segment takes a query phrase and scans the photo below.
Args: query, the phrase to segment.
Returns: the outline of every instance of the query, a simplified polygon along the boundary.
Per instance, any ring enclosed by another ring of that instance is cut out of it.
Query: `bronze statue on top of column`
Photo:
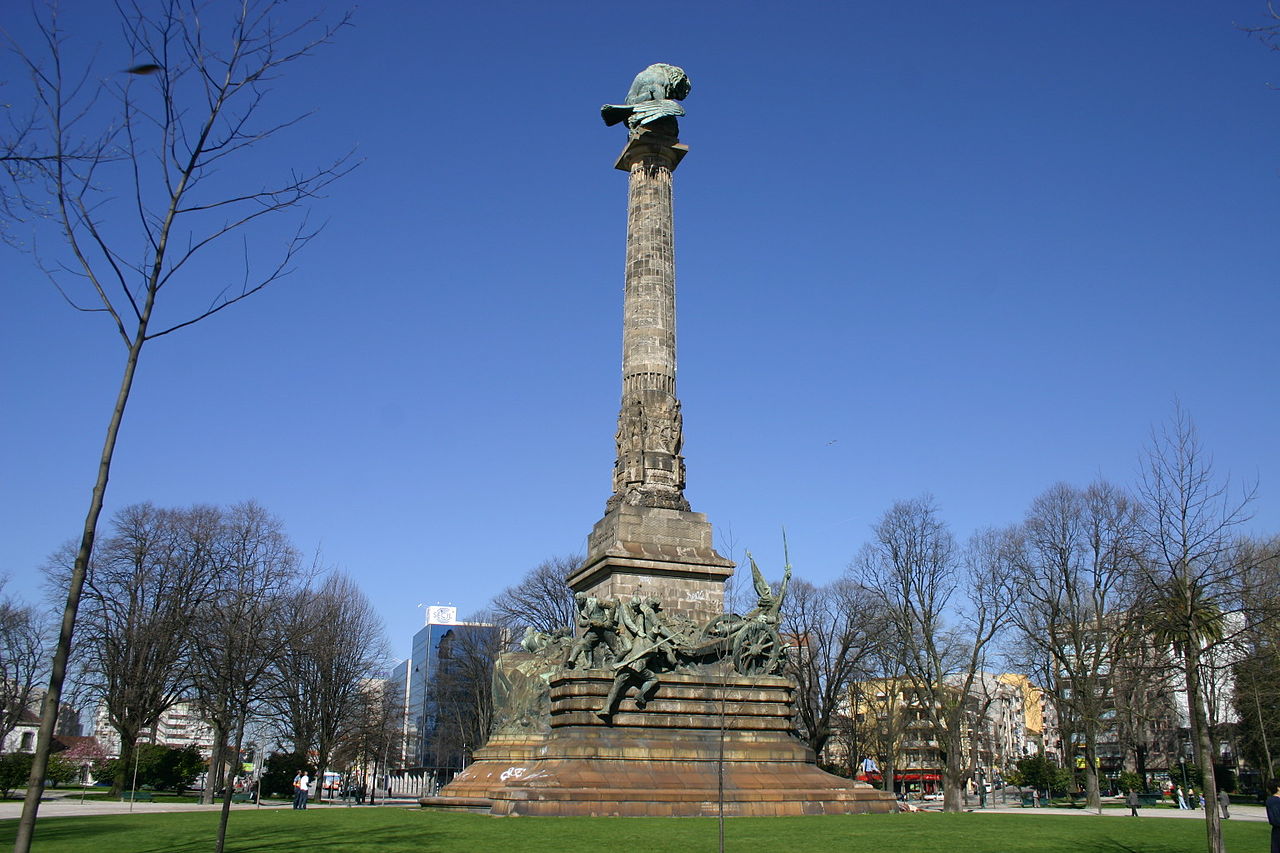
[[[623,105],[605,105],[600,109],[605,123],[610,126],[625,121],[633,138],[645,130],[678,139],[677,117],[684,115],[684,108],[677,102],[686,98],[692,88],[689,79],[681,67],[657,62],[643,70],[634,80]]]

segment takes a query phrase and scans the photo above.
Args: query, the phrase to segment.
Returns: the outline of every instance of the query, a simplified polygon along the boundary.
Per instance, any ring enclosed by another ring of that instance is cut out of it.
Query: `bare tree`
[[[215,852],[222,853],[232,797],[246,725],[255,707],[268,694],[273,667],[289,644],[283,622],[284,602],[296,593],[301,574],[298,555],[283,530],[283,524],[254,502],[234,506],[220,514],[219,527],[212,554],[214,585],[196,613],[193,648],[197,676],[192,681],[197,703],[216,735],[204,801],[212,802],[214,783],[225,764],[225,780]]]
[[[387,653],[383,624],[366,596],[347,575],[338,573],[329,575],[319,589],[305,591],[294,597],[285,626],[288,636],[287,647],[277,661],[277,687],[270,703],[286,737],[293,745],[295,753],[305,755],[314,748],[317,758],[316,778],[321,780],[320,794],[323,798],[323,780],[330,758],[360,713],[362,689],[375,672],[385,669]]]
[[[1280,52],[1280,12],[1272,2],[1267,3],[1267,13],[1272,23],[1251,27],[1240,27],[1241,30],[1254,35],[1271,50]]]
[[[431,674],[426,699],[429,710],[426,736],[426,748],[438,768],[460,769],[468,763],[472,754],[487,742],[494,714],[492,690],[494,664],[506,644],[503,637],[509,633],[492,625],[489,613],[473,615],[466,623],[451,627],[439,643],[436,668]]]
[[[41,265],[73,309],[103,314],[116,330],[124,348],[121,382],[110,416],[67,593],[33,766],[15,849],[28,851],[33,833],[79,605],[122,419],[145,343],[211,317],[289,273],[293,258],[317,233],[302,221],[263,268],[245,238],[238,261],[218,267],[226,237],[246,236],[261,219],[298,209],[348,170],[343,160],[313,169],[293,169],[277,183],[261,184],[254,168],[236,186],[234,162],[295,124],[298,118],[278,115],[266,107],[267,86],[290,64],[329,40],[345,18],[330,26],[313,17],[299,21],[283,12],[281,0],[246,0],[234,6],[201,4],[195,0],[135,0],[119,3],[124,43],[110,55],[131,55],[138,64],[96,86],[87,84],[90,72],[72,73],[67,64],[75,54],[53,12],[40,20],[43,58],[19,49],[33,84],[32,101],[44,111],[0,145],[0,151],[34,151],[46,159],[20,161],[23,168],[38,167],[45,196],[28,200],[48,210],[64,241],[65,257]],[[204,297],[190,291],[181,300],[159,298],[191,273],[196,258],[216,262],[206,269],[221,278]],[[104,89],[121,111],[100,130],[82,130],[103,113],[88,107]],[[215,31],[229,35],[221,48],[209,41]]]
[[[1218,787],[1213,770],[1214,748],[1207,710],[1203,668],[1216,647],[1228,639],[1224,616],[1237,588],[1240,567],[1234,557],[1235,532],[1248,520],[1255,490],[1250,487],[1233,496],[1228,482],[1218,480],[1189,415],[1178,404],[1168,424],[1154,431],[1146,453],[1139,488],[1146,512],[1143,527],[1146,543],[1143,575],[1148,601],[1148,620],[1154,636],[1172,648],[1180,663],[1196,755],[1203,772],[1203,791],[1207,802],[1214,803]],[[1218,811],[1210,807],[1205,810],[1208,851],[1218,853],[1224,850]]]
[[[1114,676],[1119,660],[1134,644],[1146,642],[1130,620],[1139,562],[1139,507],[1122,490],[1100,481],[1082,490],[1060,482],[1035,499],[1021,528],[1014,614],[1024,648],[1033,662],[1046,664],[1045,683],[1051,687],[1067,735],[1082,737],[1085,753],[1085,777],[1088,808],[1101,809],[1098,773],[1098,741],[1114,703]]]
[[[198,614],[215,584],[216,570],[213,556],[219,521],[217,509],[197,506],[187,510],[162,509],[146,503],[127,507],[113,516],[112,534],[95,549],[82,603],[77,645],[83,678],[105,707],[107,719],[120,737],[120,758],[112,792],[123,789],[140,733],[154,726],[162,714],[189,691],[193,632]]]
[[[869,662],[872,677],[852,684],[851,703],[854,713],[852,724],[857,733],[857,740],[866,754],[875,758],[881,775],[883,789],[892,793],[896,787],[896,774],[904,737],[911,723],[911,712],[907,700],[910,683],[907,677],[903,647],[893,640],[891,626],[882,631],[881,642],[873,647]]]
[[[553,633],[557,628],[575,626],[577,611],[572,591],[566,585],[566,578],[582,564],[582,555],[551,557],[527,572],[518,584],[510,586],[494,597],[491,607],[495,621],[515,634],[525,627],[531,627],[538,631]]]
[[[1167,648],[1156,643],[1149,636],[1135,639],[1115,657],[1110,678],[1116,737],[1126,755],[1126,765],[1148,782],[1148,767],[1175,765],[1182,751],[1178,733],[1180,725],[1177,698],[1177,668]],[[1132,624],[1141,625],[1141,620],[1132,620]]]
[[[11,598],[0,601],[0,747],[37,698],[39,680],[45,675],[46,657],[46,635],[36,610]]]
[[[970,770],[965,752],[965,728],[983,709],[973,707],[974,686],[1009,615],[1009,577],[1013,561],[1006,534],[990,531],[976,534],[962,554],[957,554],[954,539],[930,496],[896,503],[874,527],[874,540],[865,547],[854,564],[857,580],[880,596],[896,640],[902,645],[904,667],[917,707],[939,740],[944,782],[944,811],[960,811],[961,791]]]
[[[333,762],[359,777],[359,789],[367,795],[371,805],[374,801],[378,777],[389,778],[389,767],[399,765],[402,760],[401,750],[403,745],[401,726],[404,710],[403,698],[388,679],[375,678],[366,680],[360,691],[359,700],[352,724],[334,753]]]
[[[1238,714],[1241,749],[1253,765],[1265,770],[1265,778],[1275,778],[1280,750],[1280,537],[1264,540],[1244,539],[1237,544],[1237,564],[1253,568],[1240,573],[1241,587],[1240,606],[1249,616],[1240,656],[1232,662],[1235,708]]]
[[[800,579],[793,579],[790,584],[780,627],[782,633],[793,645],[786,659],[786,671],[797,681],[796,712],[803,739],[820,759],[833,733],[837,715],[848,702],[850,684],[854,679],[866,675],[871,654],[882,636],[879,614],[879,598],[850,580],[839,580],[820,588]]]

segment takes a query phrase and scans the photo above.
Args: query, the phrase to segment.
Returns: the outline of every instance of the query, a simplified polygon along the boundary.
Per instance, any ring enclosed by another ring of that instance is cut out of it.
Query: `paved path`
[[[168,803],[138,802],[132,804],[115,800],[88,800],[81,802],[78,793],[65,795],[55,792],[46,794],[41,803],[37,819],[58,817],[118,814],[149,814],[174,812],[219,811],[222,807],[221,803],[210,805],[195,803]],[[0,802],[0,819],[15,819],[21,816],[23,804],[19,799]],[[232,810],[275,809],[292,808],[289,802],[268,801],[259,806],[255,804],[232,804]],[[385,804],[390,806],[417,807],[416,800],[392,800]],[[329,808],[343,808],[347,805],[341,802],[317,806],[313,801],[310,807]],[[369,806],[351,806],[356,809]]]
[[[983,808],[968,806],[963,810],[976,813],[992,813],[1038,815],[1063,815],[1087,817],[1118,817],[1131,818],[1128,807],[1104,807],[1100,813],[1080,808],[1049,807],[1029,808],[1012,805],[993,804]],[[1162,807],[1139,808],[1139,817],[1146,818],[1194,819],[1204,821],[1205,813],[1198,809],[1181,810],[1162,806]],[[1231,820],[1251,822],[1266,821],[1265,807],[1260,805],[1234,805],[1230,807]],[[925,810],[940,811],[940,804],[930,803]]]

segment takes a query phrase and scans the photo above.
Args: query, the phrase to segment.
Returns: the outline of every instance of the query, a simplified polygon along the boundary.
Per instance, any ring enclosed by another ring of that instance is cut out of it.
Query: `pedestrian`
[[[293,797],[292,807],[295,809],[299,809],[299,799],[298,794],[301,777],[301,771],[299,771],[292,780],[291,785]]]
[[[1266,812],[1268,821],[1271,827],[1271,853],[1280,853],[1280,778],[1270,780],[1268,784],[1270,795],[1266,801]]]
[[[1186,798],[1183,790],[1180,786],[1176,786],[1176,797],[1179,810],[1184,810],[1188,809]]]
[[[295,780],[295,794],[294,809],[307,809],[307,801],[309,793],[310,781],[308,770],[303,768]]]
[[[1230,794],[1225,789],[1219,789],[1217,797],[1222,819],[1229,819]]]
[[[1138,809],[1140,802],[1138,794],[1135,789],[1131,789],[1128,793],[1126,799],[1126,805],[1130,808],[1131,816],[1138,817]]]
[[[1040,808],[1040,796],[1039,789],[1035,788],[1032,795],[1033,797],[1033,808]]]

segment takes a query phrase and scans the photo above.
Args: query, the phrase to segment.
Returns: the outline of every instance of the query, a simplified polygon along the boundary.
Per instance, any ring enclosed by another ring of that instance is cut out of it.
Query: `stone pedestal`
[[[743,677],[730,672],[699,674],[663,674],[661,690],[643,709],[627,698],[607,723],[597,715],[614,677],[611,670],[563,671],[551,679],[551,730],[529,754],[528,744],[490,743],[464,772],[429,805],[485,809],[496,815],[588,816],[702,816],[719,814],[721,773],[726,816],[763,816],[888,812],[895,806],[892,796],[862,783],[836,777],[816,769],[812,752],[791,734],[790,705],[795,684],[788,678],[769,676]]]
[[[588,539],[588,555],[582,566],[567,579],[568,584],[576,592],[583,592],[601,599],[629,600],[633,596],[654,596],[660,599],[665,612],[704,622],[724,612],[724,582],[733,573],[734,563],[718,554],[712,545],[712,528],[703,513],[626,504],[614,506],[595,526]]]

